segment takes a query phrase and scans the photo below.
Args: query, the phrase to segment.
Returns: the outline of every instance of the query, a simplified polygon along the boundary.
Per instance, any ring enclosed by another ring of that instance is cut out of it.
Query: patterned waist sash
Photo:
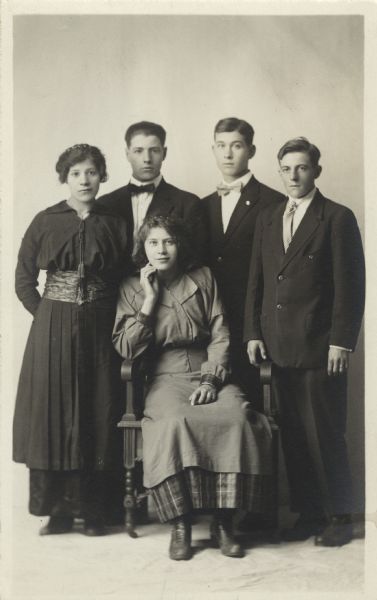
[[[43,297],[48,299],[74,303],[79,305],[97,300],[116,296],[118,289],[116,284],[105,282],[97,276],[89,275],[84,278],[80,277],[79,271],[62,271],[58,270],[53,272],[47,272],[46,282]]]

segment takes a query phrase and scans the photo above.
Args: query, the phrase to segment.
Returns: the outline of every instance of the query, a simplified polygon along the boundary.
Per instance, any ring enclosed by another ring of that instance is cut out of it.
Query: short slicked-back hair
[[[304,152],[308,154],[310,158],[311,162],[314,167],[318,166],[320,157],[320,150],[305,137],[298,137],[290,140],[285,143],[280,149],[277,156],[279,161],[280,162],[285,155],[289,153],[296,152]]]
[[[161,125],[151,122],[146,121],[142,121],[131,125],[127,130],[125,134],[125,140],[128,148],[130,146],[132,138],[137,134],[152,135],[156,136],[160,141],[162,146],[165,147],[166,135],[166,131]]]
[[[237,131],[244,137],[245,143],[250,147],[253,143],[254,133],[254,129],[249,123],[244,120],[233,117],[221,119],[216,125],[214,132],[214,138],[218,132],[219,133]]]

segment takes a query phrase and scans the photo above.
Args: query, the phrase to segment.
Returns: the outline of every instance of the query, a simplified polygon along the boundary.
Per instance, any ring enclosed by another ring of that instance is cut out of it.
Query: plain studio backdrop
[[[185,15],[49,16],[34,15],[14,17],[14,226],[13,269],[23,233],[37,212],[67,197],[66,188],[58,183],[55,164],[59,154],[68,146],[84,142],[99,146],[106,156],[110,178],[100,189],[101,194],[126,184],[131,174],[124,152],[124,131],[132,123],[144,119],[159,122],[166,128],[168,153],[162,170],[167,181],[202,196],[212,192],[220,179],[211,150],[214,125],[220,118],[234,116],[245,119],[254,126],[257,151],[250,165],[257,178],[271,187],[284,191],[277,170],[276,153],[288,138],[303,135],[318,145],[322,153],[323,172],[317,184],[325,196],[345,204],[354,211],[363,233],[363,18],[359,16],[206,16]],[[348,440],[359,510],[363,508],[364,486],[363,342],[360,338],[356,353],[350,359]],[[32,318],[15,299],[13,316],[15,348],[12,398],[14,402],[18,374]],[[13,470],[15,503],[27,509],[28,480],[26,467],[17,464]]]

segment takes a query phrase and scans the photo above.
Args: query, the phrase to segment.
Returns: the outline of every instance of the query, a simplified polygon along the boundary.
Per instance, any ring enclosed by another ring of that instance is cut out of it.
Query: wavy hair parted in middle
[[[151,215],[146,217],[138,232],[135,248],[133,255],[133,262],[139,269],[143,267],[148,263],[148,259],[146,255],[144,246],[147,238],[151,230],[155,228],[159,228],[163,229],[176,240],[178,248],[178,263],[183,272],[187,272],[199,266],[199,262],[196,257],[191,237],[189,228],[181,218],[173,216]]]

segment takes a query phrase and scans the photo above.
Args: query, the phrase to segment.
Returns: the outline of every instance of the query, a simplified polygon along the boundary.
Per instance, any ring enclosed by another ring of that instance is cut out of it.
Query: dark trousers
[[[347,403],[347,375],[328,376],[326,369],[309,369],[277,368],[274,384],[279,406],[282,445],[285,458],[291,498],[291,508],[293,512],[298,512],[313,516],[320,516],[326,513],[330,515],[352,513],[354,509],[351,476],[345,438]]]

